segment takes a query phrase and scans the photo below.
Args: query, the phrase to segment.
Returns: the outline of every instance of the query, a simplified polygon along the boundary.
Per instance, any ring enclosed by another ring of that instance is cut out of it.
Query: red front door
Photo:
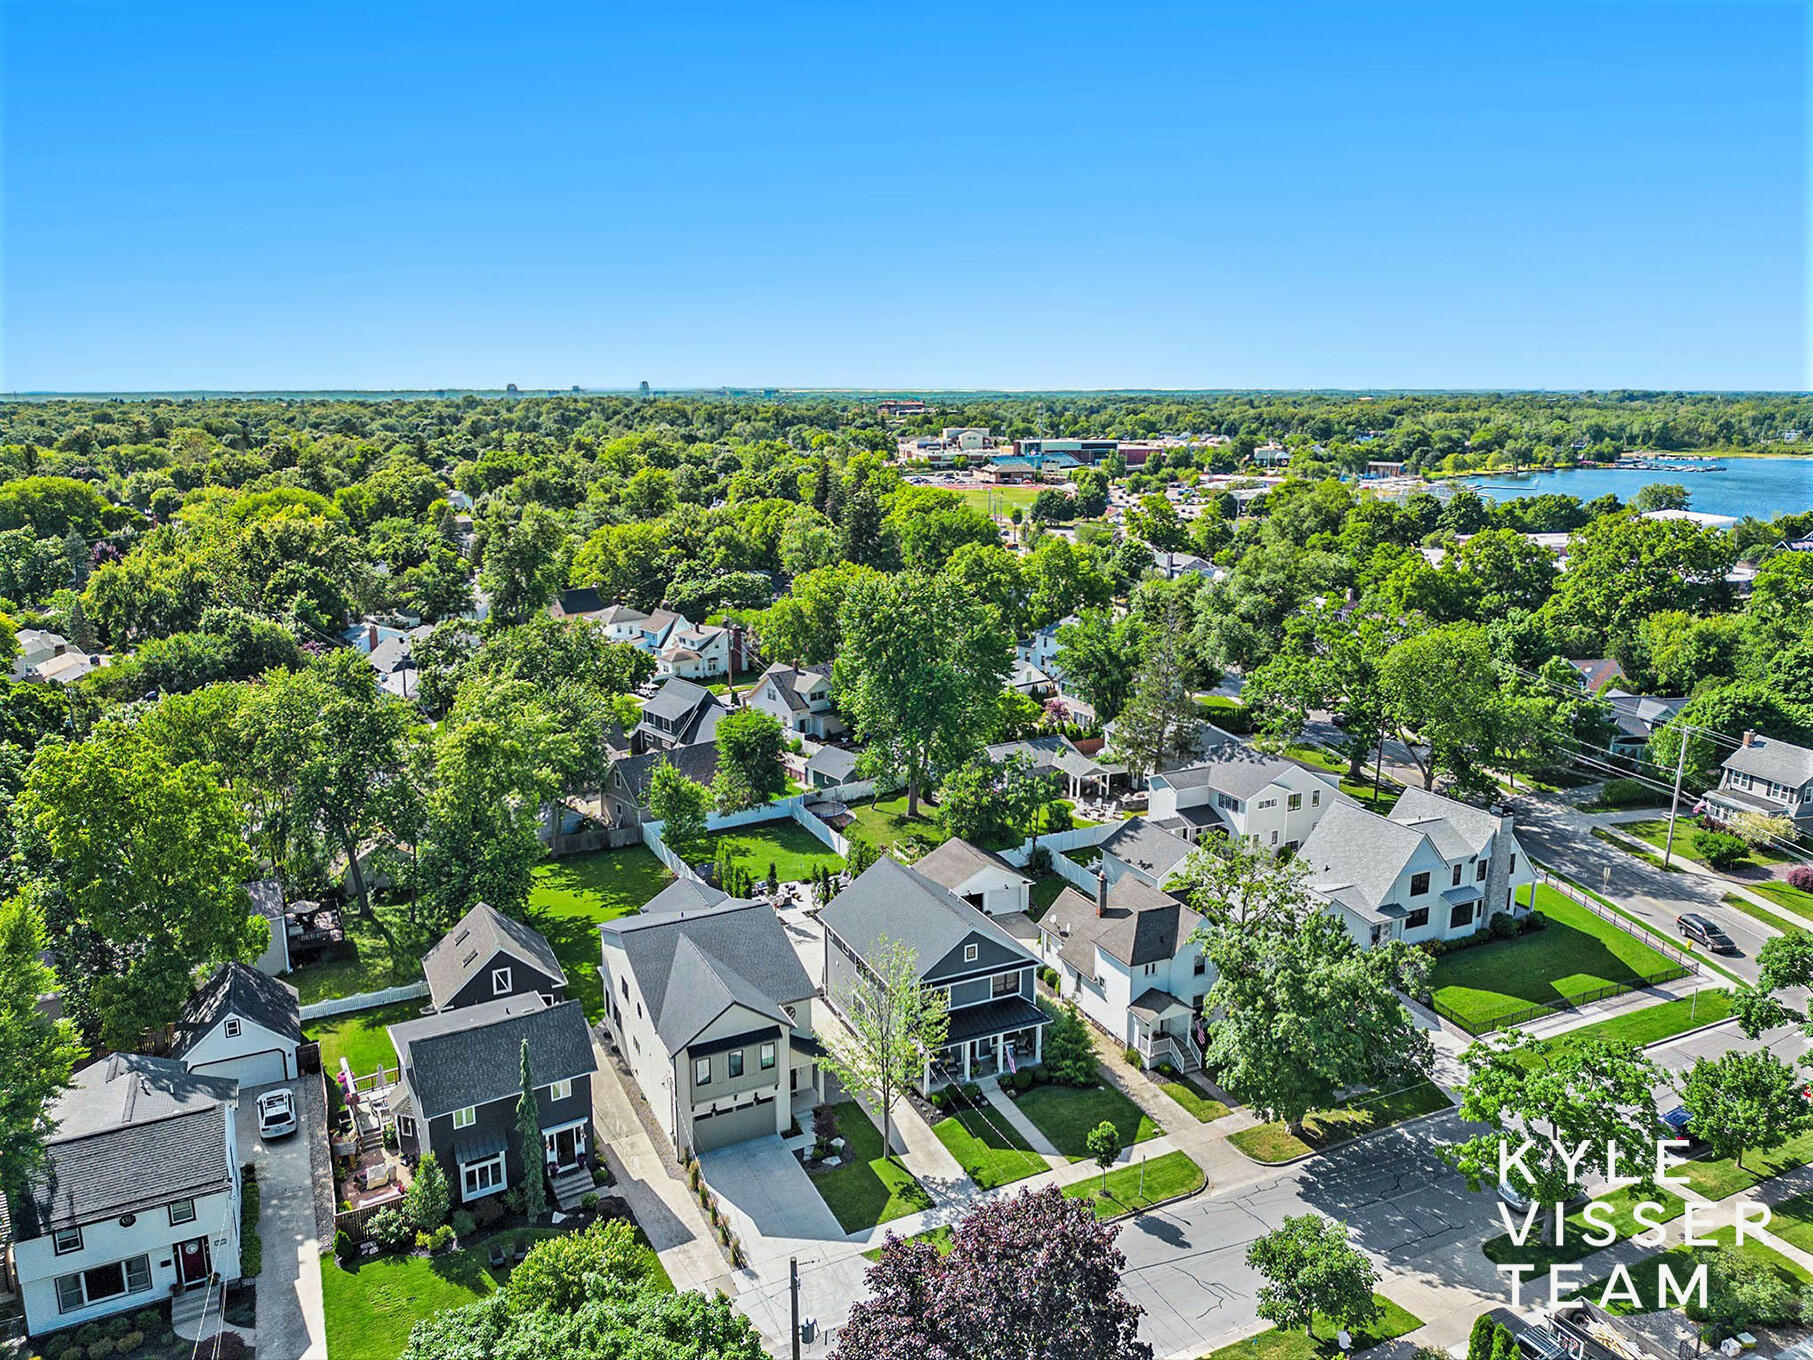
[[[179,1282],[185,1287],[196,1285],[206,1282],[210,1274],[208,1239],[204,1236],[176,1245]]]

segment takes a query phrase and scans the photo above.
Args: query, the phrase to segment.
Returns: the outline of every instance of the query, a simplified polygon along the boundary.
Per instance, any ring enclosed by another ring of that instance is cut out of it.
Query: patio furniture
[[[527,1242],[522,1239],[518,1239],[515,1244],[512,1256],[513,1263],[519,1264],[525,1259],[528,1249]]]
[[[386,1161],[376,1165],[363,1168],[359,1174],[360,1185],[367,1190],[375,1189],[392,1183],[395,1175],[394,1168]]]
[[[494,1243],[490,1248],[488,1256],[490,1266],[494,1268],[502,1267],[506,1262],[507,1254],[502,1245]]]

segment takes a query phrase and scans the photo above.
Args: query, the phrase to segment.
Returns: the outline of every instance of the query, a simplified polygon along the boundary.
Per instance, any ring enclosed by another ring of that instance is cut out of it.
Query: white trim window
[[[398,1114],[396,1124],[399,1135],[414,1138],[417,1132],[415,1120],[411,1116]]]
[[[225,1038],[239,1038],[242,1032],[242,1027],[240,1019],[236,1017],[229,1017],[224,1021],[223,1030]]]
[[[977,961],[979,954],[979,946],[973,943],[964,945],[964,951],[963,958],[965,962],[973,962]]]
[[[150,1291],[152,1278],[148,1255],[140,1255],[101,1265],[57,1278],[55,1284],[59,1313],[70,1313],[120,1296]]]
[[[573,1083],[571,1079],[565,1079],[552,1083],[548,1089],[550,1101],[569,1099],[572,1093]]]
[[[453,1127],[457,1130],[471,1127],[475,1122],[475,1107],[469,1106],[454,1111],[452,1117]]]
[[[760,1048],[759,1062],[761,1070],[772,1070],[776,1065],[776,1045],[772,1043],[763,1043]]]
[[[77,1226],[56,1229],[53,1234],[53,1253],[57,1255],[69,1254],[81,1250],[84,1244],[81,1227]]]
[[[462,1196],[464,1200],[470,1200],[499,1192],[505,1188],[505,1155],[501,1152],[492,1157],[469,1163],[461,1162]]]
[[[179,1226],[195,1222],[197,1216],[194,1201],[191,1197],[170,1203],[167,1207],[169,1223],[173,1226]]]
[[[709,1056],[694,1059],[694,1086],[702,1086],[711,1084],[711,1064]]]
[[[508,995],[511,991],[512,981],[512,969],[508,967],[499,967],[491,969],[491,978],[494,996]]]

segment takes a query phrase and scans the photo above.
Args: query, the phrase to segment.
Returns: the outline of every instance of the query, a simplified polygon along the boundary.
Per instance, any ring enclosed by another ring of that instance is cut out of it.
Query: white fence
[[[1098,845],[1121,828],[1121,822],[1110,822],[1096,826],[1076,828],[1067,831],[1042,835],[1037,840],[1037,846],[1049,852],[1054,873],[1093,897],[1096,890],[1097,871],[1078,864],[1066,855],[1065,851]],[[1024,867],[1033,853],[1034,843],[1030,838],[1019,847],[1001,852],[1002,858],[1017,867]]]
[[[304,1022],[426,997],[430,994],[428,984],[424,981],[378,991],[324,1000],[299,1007],[299,1018]]]
[[[698,882],[704,881],[698,873],[677,853],[665,845],[661,837],[665,822],[649,821],[642,824],[641,830],[644,844],[676,876]]]

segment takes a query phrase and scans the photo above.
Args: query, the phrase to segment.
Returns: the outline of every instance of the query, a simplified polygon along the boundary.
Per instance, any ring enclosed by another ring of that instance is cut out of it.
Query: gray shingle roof
[[[654,751],[622,758],[614,763],[612,772],[621,774],[628,785],[632,796],[639,806],[646,807],[654,768],[665,759],[689,779],[708,785],[716,775],[718,753],[715,742],[698,742],[662,751]]]
[[[256,911],[272,923],[273,932],[282,930],[286,907],[282,887],[278,880],[272,878],[249,882],[244,885]]]
[[[816,990],[773,909],[764,904],[727,899],[709,909],[620,918],[601,926],[602,937],[623,948],[657,1032],[670,1053],[677,1053],[734,1003],[783,1023],[792,1024],[780,1007],[810,998]]]
[[[433,1003],[438,1007],[446,1004],[501,951],[565,985],[567,979],[560,961],[548,941],[532,928],[483,903],[475,905],[421,960]]]
[[[1204,761],[1155,776],[1154,782],[1162,781],[1174,788],[1208,787],[1246,801],[1279,779],[1300,768],[1293,763],[1271,756],[1238,742],[1230,742],[1213,749]]]
[[[1161,881],[1186,859],[1192,848],[1189,843],[1142,818],[1136,817],[1127,821],[1100,844],[1103,854],[1112,854],[1130,867]]]
[[[1501,819],[1497,814],[1418,788],[1405,788],[1392,810],[1389,820],[1425,832],[1445,858],[1452,860],[1484,853],[1501,825]]]
[[[823,774],[841,783],[846,781],[856,773],[858,758],[856,752],[829,745],[820,747],[806,762],[806,770]]]
[[[1036,963],[1036,957],[988,916],[954,895],[950,890],[888,856],[881,857],[820,911],[819,921],[859,954],[868,957],[883,940],[902,943],[914,952],[921,974],[935,966],[972,934],[979,934],[1006,950]]]
[[[232,961],[218,969],[185,1005],[178,1024],[183,1037],[174,1050],[180,1057],[228,1015],[237,1015],[298,1043],[302,1038],[297,992],[287,984],[246,965]]]
[[[188,1196],[212,1192],[231,1184],[232,1170],[226,1151],[225,1124],[237,1099],[238,1083],[232,1079],[192,1075],[179,1061],[116,1053],[82,1068],[52,1108],[58,1126],[46,1146],[46,1163],[20,1197],[12,1202],[10,1217],[17,1240],[38,1236],[48,1229],[139,1210]]]
[[[1031,881],[1026,875],[995,853],[980,848],[963,839],[953,837],[917,860],[913,867],[916,872],[953,891],[976,874],[992,869],[1003,871],[1025,882]]]
[[[1727,756],[1723,763],[1724,768],[1795,788],[1800,787],[1813,780],[1813,750],[1777,739],[1757,735]]]
[[[709,690],[679,677],[672,677],[663,684],[644,706],[644,713],[655,717],[678,718],[691,713],[703,704],[719,702]]]
[[[1096,947],[1132,968],[1173,958],[1204,918],[1174,898],[1132,875],[1124,875],[1108,889],[1107,911],[1098,918],[1093,898],[1074,887],[1065,888],[1039,923],[1042,931],[1065,942],[1059,952],[1076,947],[1066,960],[1091,973],[1095,963],[1085,947]]]
[[[692,878],[677,878],[640,908],[644,916],[675,912],[707,910],[733,900],[720,889]]]
[[[1355,804],[1339,802],[1331,806],[1298,851],[1298,860],[1305,865],[1310,888],[1349,906],[1364,915],[1374,915],[1413,855],[1426,839],[1422,830],[1381,817]]]
[[[577,1000],[545,1007],[538,996],[525,995],[488,1002],[390,1026],[388,1032],[424,1119],[520,1094],[520,1051],[526,1039],[530,1048],[532,1076],[537,1087],[590,1075],[597,1069],[588,1025]]]

